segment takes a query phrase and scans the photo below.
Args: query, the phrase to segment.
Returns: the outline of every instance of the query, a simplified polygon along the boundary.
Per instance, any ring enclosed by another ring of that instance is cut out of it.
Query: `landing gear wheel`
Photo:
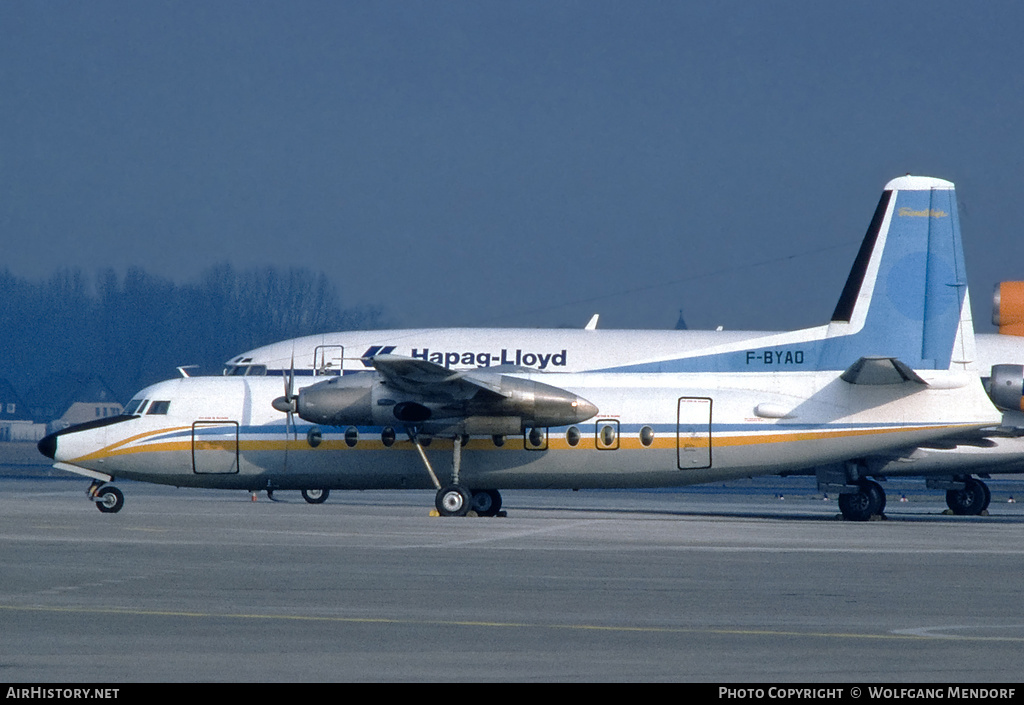
[[[881,485],[877,482],[868,480],[864,482],[870,483],[881,500],[876,513],[879,515],[884,515],[884,511],[886,506],[887,497],[885,492]]]
[[[982,482],[973,478],[966,478],[964,490],[948,490],[946,494],[947,505],[956,515],[973,516],[980,515],[987,506],[990,496],[987,486]]]
[[[496,490],[480,490],[472,493],[472,498],[471,507],[479,516],[486,517],[492,517],[497,515],[501,508],[502,500],[500,493]]]
[[[96,505],[99,511],[103,513],[116,513],[120,511],[124,504],[124,497],[121,491],[117,488],[113,486],[106,486],[99,489],[95,496]]]
[[[866,480],[859,483],[859,490],[855,493],[840,494],[838,501],[839,506],[844,518],[851,521],[868,521],[873,515],[880,515],[885,505],[885,492],[877,482]]]
[[[329,489],[304,489],[300,492],[307,503],[314,504],[320,504],[326,501],[329,495]]]
[[[435,507],[441,516],[465,516],[472,507],[473,497],[467,489],[459,485],[451,485],[440,488],[437,493],[435,501]]]

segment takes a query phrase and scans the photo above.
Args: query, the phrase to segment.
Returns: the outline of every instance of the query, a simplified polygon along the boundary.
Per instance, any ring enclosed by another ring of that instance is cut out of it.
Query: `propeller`
[[[297,410],[297,395],[294,394],[294,354],[293,352],[289,373],[284,379],[284,396],[276,398],[272,401],[272,406],[277,410],[287,414],[286,433],[288,428],[292,429],[293,436],[297,437],[293,415]]]

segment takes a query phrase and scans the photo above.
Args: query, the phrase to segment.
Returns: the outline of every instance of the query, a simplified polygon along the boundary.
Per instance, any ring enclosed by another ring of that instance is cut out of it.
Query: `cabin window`
[[[307,433],[307,442],[310,447],[315,448],[319,446],[322,442],[322,430],[317,426],[312,426]]]
[[[649,447],[652,445],[654,438],[654,434],[653,429],[649,426],[643,426],[640,431],[640,441],[644,447]]]
[[[395,443],[396,439],[396,434],[395,430],[391,427],[385,427],[382,431],[381,436],[382,442],[385,447],[391,447]]]
[[[502,447],[505,442],[505,435],[497,434],[492,436],[492,441],[495,447]]]
[[[169,409],[170,401],[153,401],[148,410],[148,415],[166,415]]]
[[[547,436],[546,429],[540,428],[532,428],[525,437],[525,448],[528,450],[547,450]]]
[[[348,447],[355,447],[358,441],[358,429],[353,426],[349,426],[345,432],[344,438],[345,442]]]
[[[596,425],[596,446],[598,450],[615,450],[619,448],[619,421],[612,419],[604,419],[598,421]]]
[[[570,447],[576,447],[579,443],[581,438],[581,434],[578,428],[572,425],[566,432],[566,441]]]

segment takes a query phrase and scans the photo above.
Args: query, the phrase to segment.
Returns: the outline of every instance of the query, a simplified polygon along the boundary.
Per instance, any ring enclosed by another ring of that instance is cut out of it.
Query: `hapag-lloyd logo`
[[[518,349],[512,350],[503,348],[498,352],[472,352],[438,351],[427,348],[412,348],[409,356],[427,361],[450,368],[454,365],[484,367],[503,365],[512,365],[526,367],[535,367],[540,370],[556,367],[564,367],[567,363],[567,352],[565,348],[557,352],[535,352]],[[369,358],[379,354],[392,354],[397,346],[372,346],[362,355],[362,362],[367,367],[372,367]]]

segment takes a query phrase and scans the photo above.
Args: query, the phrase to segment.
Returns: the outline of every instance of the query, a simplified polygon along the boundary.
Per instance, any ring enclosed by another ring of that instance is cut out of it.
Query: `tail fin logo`
[[[898,209],[898,216],[903,217],[924,217],[941,218],[950,216],[947,212],[936,209],[914,210],[905,206]]]

